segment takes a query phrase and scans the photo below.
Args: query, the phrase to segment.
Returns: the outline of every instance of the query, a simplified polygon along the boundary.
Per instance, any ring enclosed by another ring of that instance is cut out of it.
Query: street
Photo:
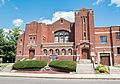
[[[43,78],[45,79],[41,78],[29,78],[15,77],[0,77],[0,84],[119,84],[120,82],[120,80],[92,80],[90,79],[91,80],[85,79],[47,79]]]

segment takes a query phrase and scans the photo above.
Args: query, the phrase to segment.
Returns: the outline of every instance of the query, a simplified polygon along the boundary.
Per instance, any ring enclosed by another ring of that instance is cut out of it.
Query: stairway
[[[76,72],[80,74],[94,74],[95,72],[94,68],[93,67],[93,63],[91,63],[91,60],[86,59],[82,59],[78,62],[80,63],[77,63]]]

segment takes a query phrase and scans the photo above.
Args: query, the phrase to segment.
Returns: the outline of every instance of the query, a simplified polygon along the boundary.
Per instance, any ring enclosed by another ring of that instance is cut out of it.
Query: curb
[[[60,79],[99,79],[104,80],[102,79],[107,80],[120,80],[120,76],[117,74],[99,74],[101,75],[95,74],[39,74],[25,73],[0,73],[0,77],[17,77],[32,78],[45,78]]]

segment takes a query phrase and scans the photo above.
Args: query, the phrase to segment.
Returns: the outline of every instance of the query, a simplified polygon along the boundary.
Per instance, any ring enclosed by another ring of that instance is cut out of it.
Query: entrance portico
[[[90,44],[85,42],[83,44],[82,42],[79,46],[78,44],[77,55],[80,55],[80,59],[90,59],[91,58],[90,55]]]

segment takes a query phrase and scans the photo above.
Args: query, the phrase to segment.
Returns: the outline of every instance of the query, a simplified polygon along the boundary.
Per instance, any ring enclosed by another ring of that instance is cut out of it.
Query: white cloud
[[[95,0],[97,1],[93,3],[93,5],[97,5],[103,1],[104,0]]]
[[[111,0],[111,3],[108,5],[111,6],[114,4],[117,6],[115,7],[120,7],[120,0]]]
[[[14,20],[13,21],[13,25],[19,27],[23,24],[23,20],[21,19],[16,19]]]
[[[55,12],[53,15],[52,19],[51,20],[49,19],[44,19],[44,17],[40,18],[39,21],[40,22],[48,24],[51,24],[61,18],[63,18],[71,22],[74,22],[74,12],[72,11],[67,12],[63,11],[57,11],[59,12]]]

